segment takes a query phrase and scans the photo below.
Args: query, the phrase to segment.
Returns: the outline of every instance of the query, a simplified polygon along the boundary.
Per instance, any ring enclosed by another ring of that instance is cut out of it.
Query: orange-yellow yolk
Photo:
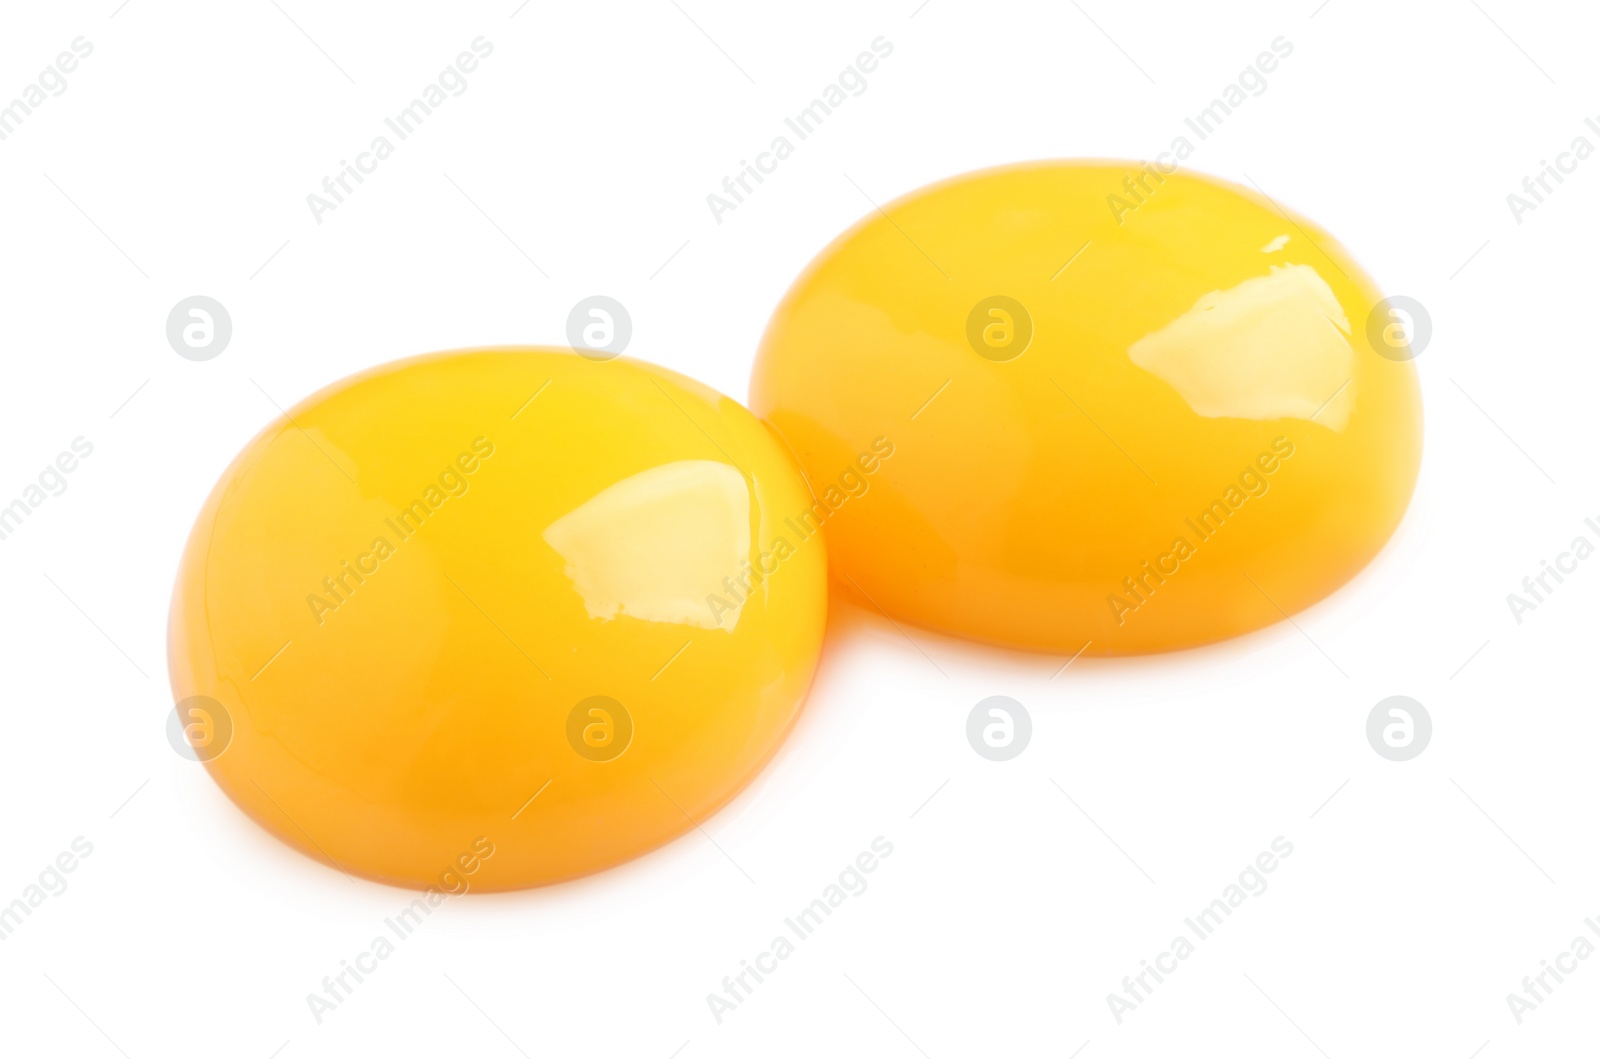
[[[1098,162],[1034,164],[972,174],[920,190],[869,216],[826,248],[787,293],[768,327],[753,376],[750,405],[785,437],[817,492],[836,579],[894,617],[972,639],[1061,653],[1122,654],[1186,648],[1257,629],[1311,605],[1345,583],[1377,553],[1399,523],[1413,489],[1421,454],[1421,409],[1406,320],[1330,235],[1254,192],[1197,175]],[[857,453],[875,437],[888,438],[896,453],[869,479],[852,466]]]
[[[224,474],[197,520],[180,567],[169,626],[169,662],[179,716],[215,780],[248,815],[289,844],[350,874],[416,888],[500,890],[546,884],[617,865],[691,829],[735,795],[773,753],[798,712],[818,657],[826,612],[825,548],[820,534],[800,535],[786,523],[812,501],[794,463],[766,427],[735,402],[675,373],[630,360],[597,362],[553,350],[499,349],[434,355],[383,366],[334,385],[292,409],[253,440]]]

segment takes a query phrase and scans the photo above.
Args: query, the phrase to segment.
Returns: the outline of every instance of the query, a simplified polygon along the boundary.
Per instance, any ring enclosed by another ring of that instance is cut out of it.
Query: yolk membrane
[[[225,472],[197,520],[181,563],[170,619],[169,663],[180,718],[207,733],[192,744],[226,794],[262,826],[302,852],[357,876],[443,892],[531,887],[597,871],[639,855],[694,827],[735,795],[774,752],[800,708],[819,653],[827,605],[823,538],[801,539],[784,522],[812,502],[793,460],[766,427],[737,403],[677,374],[628,359],[597,362],[558,350],[494,349],[427,356],[377,368],[334,385],[300,404],[256,437]]]
[[[1060,653],[1127,654],[1193,647],[1260,628],[1312,605],[1349,580],[1379,551],[1402,519],[1421,458],[1421,398],[1404,319],[1331,236],[1253,191],[1185,172],[1146,174],[1136,209],[1126,202],[1134,164],[1049,162],[978,172],[922,189],[874,213],[826,247],[788,291],[769,324],[752,378],[750,406],[785,438],[812,484],[836,479],[868,438],[887,437],[897,451],[863,496],[829,514],[829,560],[841,586],[901,620],[980,641]]]

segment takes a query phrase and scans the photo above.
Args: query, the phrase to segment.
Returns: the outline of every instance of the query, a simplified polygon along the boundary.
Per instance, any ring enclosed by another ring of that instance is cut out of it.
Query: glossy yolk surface
[[[785,296],[767,330],[751,383],[751,406],[785,437],[823,498],[832,569],[843,586],[900,619],[973,639],[1062,653],[1121,654],[1184,648],[1254,630],[1311,605],[1346,582],[1378,552],[1404,514],[1420,464],[1421,412],[1416,371],[1373,282],[1328,234],[1250,191],[1197,175],[1145,173],[1134,163],[1041,163],[968,175],[915,192],[868,217],[825,249]],[[896,449],[862,491],[849,489],[854,453],[880,435]]]
[[[227,794],[262,826],[310,856],[374,880],[451,892],[536,886],[603,869],[657,847],[702,821],[742,788],[774,751],[799,710],[818,655],[827,605],[823,538],[798,536],[783,523],[811,502],[794,462],[764,426],[735,402],[667,370],[624,359],[599,364],[562,351],[504,349],[434,355],[378,368],[319,392],[267,428],[230,465],[199,516],[181,564],[170,620],[169,659],[175,699],[219,712],[232,737],[206,765]]]

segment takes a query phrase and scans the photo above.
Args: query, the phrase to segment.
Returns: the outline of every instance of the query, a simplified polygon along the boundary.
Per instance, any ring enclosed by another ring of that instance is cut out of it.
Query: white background
[[[95,52],[0,148],[1,499],[8,502],[80,434],[95,451],[0,549],[5,737],[0,747],[0,905],[16,897],[79,835],[95,850],[0,948],[0,1051],[95,1056],[527,1055],[732,1056],[1550,1056],[1595,1047],[1600,958],[1591,958],[1519,1025],[1504,1000],[1600,916],[1593,656],[1600,560],[1591,560],[1518,625],[1504,599],[1600,514],[1594,455],[1597,157],[1517,224],[1505,197],[1600,117],[1599,15],[1580,4],[1345,0],[1216,4],[914,0],[757,5],[718,0],[341,5],[102,0],[96,4],[8,5],[0,33],[0,102],[9,99],[81,34]],[[635,354],[742,397],[763,323],[788,283],[826,241],[878,203],[961,170],[1038,157],[1153,157],[1278,35],[1295,51],[1188,163],[1261,188],[1334,232],[1387,290],[1425,303],[1435,331],[1421,359],[1427,443],[1417,498],[1393,543],[1357,581],[1296,620],[1222,646],[1165,657],[1074,663],[949,641],[840,604],[803,718],[770,769],[701,833],[600,876],[542,891],[451,900],[319,1026],[304,998],[370,943],[411,894],[346,878],[283,847],[236,811],[202,770],[168,748],[164,638],[170,587],[187,528],[226,462],[277,410],[356,369],[422,351],[500,342],[560,344],[571,305],[602,292],[631,309]],[[495,53],[343,206],[315,223],[305,199],[480,34]],[[879,834],[895,849],[855,896],[720,1025],[705,1001]],[[1295,850],[1254,897],[1119,1026],[1105,1001],[1280,834]],[[705,199],[881,34],[893,56],[738,209],[715,222]],[[975,755],[963,732],[972,705],[993,693],[1020,699],[1035,722],[1026,752],[1001,765]],[[1392,694],[1415,696],[1434,718],[1433,743],[1413,762],[1384,761],[1366,743],[1366,714]],[[164,337],[168,310],[193,293],[225,303],[235,335],[215,361],[180,360]]]

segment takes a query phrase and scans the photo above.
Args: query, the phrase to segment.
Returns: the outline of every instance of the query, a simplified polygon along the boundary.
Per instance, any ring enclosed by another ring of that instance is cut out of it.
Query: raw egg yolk
[[[767,428],[737,403],[675,373],[626,359],[598,362],[556,350],[496,349],[432,355],[380,367],[334,385],[296,406],[256,437],[228,468],[199,515],[181,562],[170,619],[168,661],[180,719],[217,783],[251,818],[292,846],[351,875],[444,892],[532,887],[594,872],[640,855],[695,827],[736,794],[772,755],[797,715],[818,657],[827,608],[824,540],[795,533],[784,520],[807,511],[812,498],[791,458]]]
[[[786,439],[818,494],[836,578],[845,589],[896,618],[971,639],[1065,654],[1125,654],[1186,648],[1255,630],[1310,606],[1352,578],[1382,547],[1404,515],[1420,465],[1421,408],[1407,318],[1328,234],[1259,193],[1202,176],[1127,163],[1039,163],[971,174],[920,190],[873,213],[826,248],[789,290],[770,321],[753,376],[750,405]],[[854,462],[863,447],[881,436],[895,451],[869,479]]]

